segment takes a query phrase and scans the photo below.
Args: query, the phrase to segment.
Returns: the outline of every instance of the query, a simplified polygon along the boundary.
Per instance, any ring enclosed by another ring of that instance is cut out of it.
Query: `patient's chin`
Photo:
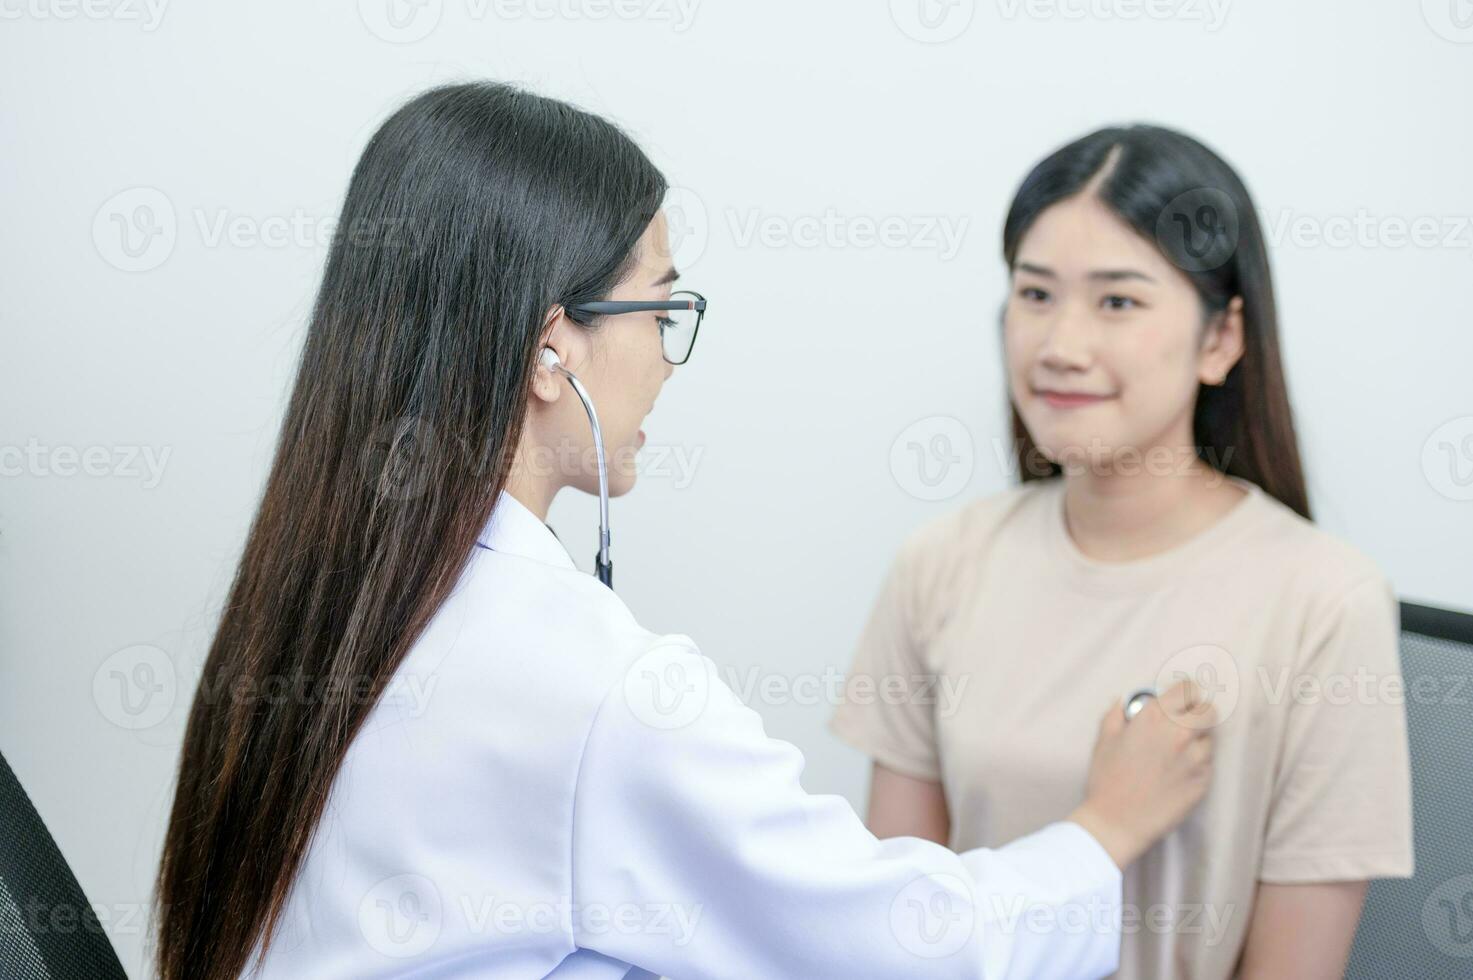
[[[1055,423],[1051,425],[1043,425],[1030,430],[1035,446],[1052,462],[1083,458],[1096,459],[1110,454],[1110,447],[1122,444],[1119,434],[1094,426]]]

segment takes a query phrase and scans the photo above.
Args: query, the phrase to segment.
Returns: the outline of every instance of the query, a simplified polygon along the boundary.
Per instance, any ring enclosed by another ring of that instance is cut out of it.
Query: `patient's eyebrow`
[[[1157,282],[1154,278],[1140,271],[1131,269],[1108,269],[1104,270],[1096,270],[1089,273],[1088,278],[1094,280],[1107,281],[1140,280],[1153,283]]]
[[[1154,278],[1140,271],[1132,269],[1101,269],[1089,272],[1086,278],[1097,281],[1114,282],[1129,280],[1138,280],[1154,283],[1158,282]],[[1015,265],[1014,272],[1026,272],[1043,278],[1058,279],[1057,273],[1049,267],[1027,262],[1020,262]]]
[[[673,266],[666,270],[664,274],[651,285],[658,286],[674,282],[679,278],[680,274]]]

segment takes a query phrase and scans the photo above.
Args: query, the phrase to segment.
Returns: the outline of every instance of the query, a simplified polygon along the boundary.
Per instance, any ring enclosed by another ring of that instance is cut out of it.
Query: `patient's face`
[[[1203,335],[1203,306],[1190,280],[1147,240],[1090,195],[1063,200],[1042,212],[1020,242],[1004,317],[1004,334],[1011,397],[1035,444],[1053,462],[1089,460],[1092,465],[1109,467],[1128,448],[1144,453],[1156,446],[1191,446],[1191,421],[1204,364],[1199,352]]]

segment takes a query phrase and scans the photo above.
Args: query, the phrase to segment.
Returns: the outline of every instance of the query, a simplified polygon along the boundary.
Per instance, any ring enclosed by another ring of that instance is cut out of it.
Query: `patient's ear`
[[[1212,317],[1207,326],[1199,358],[1199,380],[1206,385],[1221,385],[1232,368],[1240,359],[1244,350],[1244,333],[1243,302],[1241,296],[1233,296],[1226,309]]]

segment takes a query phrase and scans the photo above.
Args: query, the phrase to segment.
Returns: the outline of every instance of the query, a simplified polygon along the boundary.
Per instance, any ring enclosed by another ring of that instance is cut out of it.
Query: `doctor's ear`
[[[535,398],[548,403],[557,401],[566,385],[562,377],[552,368],[565,362],[571,353],[569,341],[573,331],[577,329],[568,319],[562,306],[555,306],[548,312],[537,354],[532,382],[532,393]]]
[[[550,344],[539,347],[531,385],[532,397],[543,402],[550,403],[557,401],[566,385],[561,375],[554,370],[554,366],[561,364],[561,355]]]

